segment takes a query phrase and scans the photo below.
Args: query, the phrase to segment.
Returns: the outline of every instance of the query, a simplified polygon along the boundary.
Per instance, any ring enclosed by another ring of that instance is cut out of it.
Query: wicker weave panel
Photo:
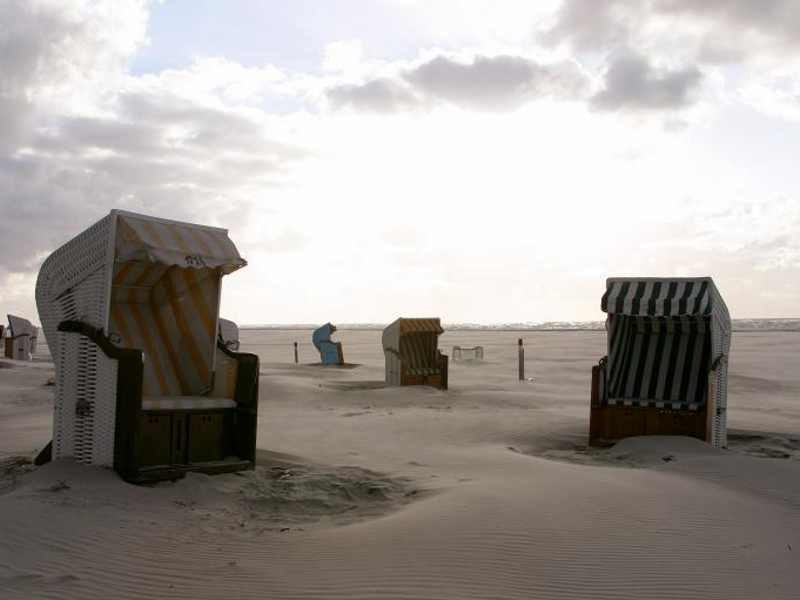
[[[113,461],[113,446],[115,403],[115,367],[104,356],[100,356],[97,348],[81,336],[59,333],[57,329],[59,322],[68,319],[78,319],[104,329],[107,325],[110,274],[107,266],[110,262],[111,241],[113,218],[109,215],[54,252],[43,264],[37,281],[36,298],[41,322],[53,356],[56,373],[54,412],[53,451],[54,458],[71,457],[81,462],[102,465],[111,465]]]

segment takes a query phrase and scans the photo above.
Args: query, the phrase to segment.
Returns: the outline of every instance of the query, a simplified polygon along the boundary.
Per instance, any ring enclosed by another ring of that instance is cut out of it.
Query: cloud
[[[645,57],[631,52],[626,52],[613,59],[604,76],[604,88],[591,98],[591,105],[598,110],[626,110],[637,111],[682,109],[692,103],[693,95],[702,80],[702,75],[698,68],[693,66],[677,69],[656,68]]]
[[[26,141],[32,129],[38,109],[50,101],[69,103],[69,90],[92,83],[92,74],[120,66],[125,56],[141,44],[144,38],[146,15],[142,2],[135,0],[122,0],[114,10],[103,10],[89,2],[3,0],[0,4],[3,22],[0,32],[0,152],[7,151]]]
[[[564,0],[556,14],[554,22],[538,34],[541,41],[552,44],[566,44],[581,52],[605,52],[624,47],[632,47],[654,51],[660,48],[667,53],[679,53],[709,64],[737,62],[766,57],[783,59],[786,49],[800,47],[800,7],[795,0],[611,0],[600,2],[589,0]]]
[[[4,216],[0,238],[0,269],[26,268],[57,241],[77,231],[113,207],[151,211],[175,218],[215,221],[238,210],[237,221],[272,182],[281,179],[289,164],[306,156],[302,148],[271,138],[263,121],[236,111],[206,107],[156,92],[139,91],[134,95],[122,94],[112,116],[77,116],[49,117],[47,127],[32,135],[24,151],[7,156],[0,163],[0,189],[7,190],[0,202]]]
[[[745,33],[756,32],[792,46],[800,45],[800,7],[795,0],[760,0],[756,2],[749,0],[653,0],[651,4],[654,11],[666,15],[672,15],[680,17],[691,16],[706,22],[709,28],[708,35],[721,33],[723,29]]]
[[[146,17],[143,3],[138,1],[119,2],[115,11],[101,8],[91,2],[37,2],[22,0],[2,1],[3,26],[0,30],[0,191],[0,208],[4,218],[0,222],[0,275],[26,270],[54,237],[44,223],[53,222],[59,227],[69,227],[73,217],[90,213],[93,195],[89,194],[83,201],[74,197],[75,189],[67,168],[50,165],[29,156],[19,156],[17,151],[37,137],[37,129],[53,118],[48,109],[54,104],[70,106],[77,92],[103,74],[110,74],[123,65],[124,57],[143,42]]]
[[[490,57],[477,55],[469,62],[462,62],[443,56],[439,56],[405,73],[404,77],[423,93],[435,98],[465,107],[493,111],[512,110],[534,99],[550,96],[573,98],[585,88],[586,79],[575,64],[567,61],[550,64],[541,64],[525,57],[505,55]]]
[[[566,43],[578,50],[595,50],[630,45],[633,27],[642,20],[643,3],[614,0],[598,2],[590,0],[564,0],[555,16],[555,22],[548,28],[539,33],[539,38],[546,43],[553,44]]]
[[[282,179],[290,164],[307,156],[306,151],[279,134],[263,110],[252,108],[270,86],[282,83],[282,76],[275,68],[249,69],[224,61],[205,61],[182,72],[168,71],[156,76],[131,77],[127,72],[127,61],[143,41],[147,7],[139,1],[115,2],[113,8],[92,2],[55,0],[46,2],[3,2],[5,27],[0,31],[0,228],[0,281],[35,270],[45,255],[114,207],[160,214],[167,217],[212,223],[244,223],[273,183]]]
[[[551,19],[542,21],[536,30],[536,39],[554,51],[571,53],[586,65],[607,64],[609,76],[618,75],[621,83],[643,71],[644,65],[629,64],[613,65],[620,53],[633,52],[655,64],[672,66],[674,73],[663,73],[660,81],[638,78],[647,84],[646,105],[655,108],[663,101],[670,110],[675,106],[687,106],[695,99],[711,100],[702,104],[706,109],[722,98],[739,100],[764,113],[794,120],[798,111],[797,91],[800,82],[800,4],[795,0],[610,0],[599,2],[588,0],[563,0]],[[622,98],[609,94],[600,94],[594,107],[621,105]],[[701,98],[682,94],[697,88],[698,72],[702,72],[704,83]]]
[[[407,85],[402,82],[389,78],[377,78],[361,84],[344,84],[336,85],[326,90],[326,95],[333,108],[337,109],[348,108],[369,113],[385,114],[416,109],[422,107],[422,99]]]
[[[577,99],[588,90],[588,79],[575,62],[565,61],[550,63],[540,63],[527,57],[512,55],[485,56],[477,55],[466,61],[443,55],[439,55],[410,68],[403,69],[393,77],[378,77],[359,84],[337,85],[327,89],[326,94],[334,109],[346,107],[372,112],[387,113],[427,108],[444,103],[472,110],[492,112],[505,112],[514,110],[525,104],[541,98],[550,97]]]

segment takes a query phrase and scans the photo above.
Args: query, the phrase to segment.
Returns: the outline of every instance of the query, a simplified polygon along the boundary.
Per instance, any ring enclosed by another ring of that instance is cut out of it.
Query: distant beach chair
[[[219,336],[220,340],[225,347],[234,352],[238,351],[240,346],[239,332],[239,328],[237,324],[229,319],[219,318]]]
[[[321,363],[325,365],[342,365],[344,362],[342,346],[341,342],[333,342],[330,338],[332,334],[336,331],[336,327],[330,323],[326,323],[314,331],[312,335],[312,342],[320,354]]]
[[[40,269],[36,290],[37,305],[56,368],[53,459],[69,457],[86,464],[112,466],[128,481],[173,479],[192,469],[209,473],[250,469],[255,463],[259,362],[256,355],[235,352],[219,339],[218,313],[222,277],[246,265],[224,229],[184,223],[115,210],[51,254]]]
[[[610,278],[601,303],[602,310],[607,313],[608,353],[592,371],[592,386],[590,420],[590,445],[599,445],[627,437],[641,435],[686,435],[704,440],[716,447],[726,447],[727,369],[731,335],[731,321],[726,305],[711,278]]]
[[[428,385],[444,389],[448,388],[448,357],[438,350],[438,336],[443,333],[439,318],[399,318],[383,330],[382,341],[385,358],[385,380],[388,385]]]
[[[461,361],[465,360],[472,361],[482,361],[484,358],[484,350],[483,346],[465,347],[457,346],[453,346],[451,354],[453,361]]]
[[[9,314],[7,316],[9,324],[6,332],[5,345],[4,349],[6,358],[17,360],[29,361],[36,349],[38,334],[38,328],[32,325],[30,321],[21,317],[14,316]]]

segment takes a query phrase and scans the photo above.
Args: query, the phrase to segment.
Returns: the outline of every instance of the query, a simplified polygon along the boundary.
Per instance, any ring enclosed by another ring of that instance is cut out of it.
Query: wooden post
[[[523,382],[525,378],[524,371],[524,351],[523,342],[522,338],[518,338],[518,357],[519,363],[518,367],[519,375],[519,380]]]
[[[294,344],[294,361],[296,365],[299,361],[298,360],[298,342],[295,341]]]

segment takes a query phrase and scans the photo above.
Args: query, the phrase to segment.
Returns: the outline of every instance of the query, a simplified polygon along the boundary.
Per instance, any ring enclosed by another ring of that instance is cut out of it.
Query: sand
[[[52,366],[44,362],[0,368],[0,598],[605,598],[798,598],[800,585],[800,333],[763,331],[734,337],[729,398],[730,450],[715,450],[698,441],[679,437],[632,438],[605,450],[586,449],[589,368],[604,351],[605,335],[598,332],[524,333],[529,381],[517,382],[515,332],[453,332],[441,337],[441,347],[484,345],[485,362],[451,365],[450,390],[384,387],[379,331],[339,331],[346,359],[358,367],[341,369],[316,366],[309,331],[242,331],[242,347],[262,356],[258,470],[251,473],[210,477],[194,474],[179,482],[141,488],[123,483],[110,471],[57,462],[35,470],[24,462],[50,438]],[[300,340],[300,365],[291,364],[293,340]]]

